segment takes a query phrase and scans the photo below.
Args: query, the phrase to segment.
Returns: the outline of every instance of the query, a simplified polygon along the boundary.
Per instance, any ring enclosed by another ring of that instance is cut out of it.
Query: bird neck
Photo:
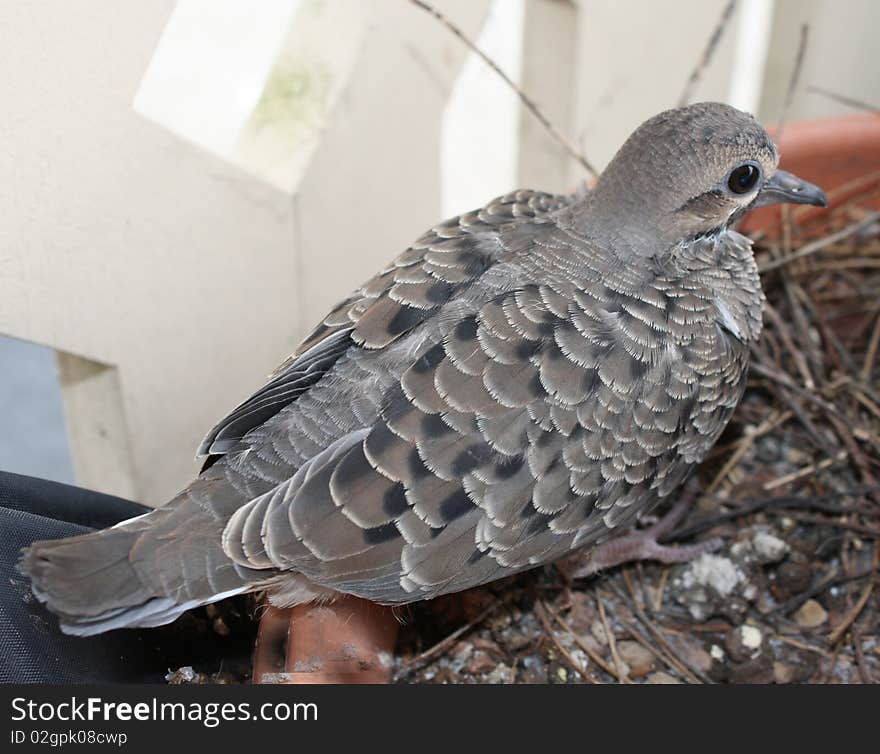
[[[661,256],[682,241],[682,229],[669,220],[672,216],[664,207],[644,202],[638,193],[617,185],[610,179],[603,180],[589,193],[569,207],[569,219],[572,229],[598,246],[604,248],[625,259]]]

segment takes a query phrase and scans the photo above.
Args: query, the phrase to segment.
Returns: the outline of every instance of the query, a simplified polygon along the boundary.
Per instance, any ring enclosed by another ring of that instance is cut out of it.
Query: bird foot
[[[342,597],[327,605],[309,604],[283,609],[267,605],[261,619],[254,653],[253,670],[253,683],[304,684],[377,684],[390,682],[394,649],[399,626],[397,619],[390,608],[352,597]]]
[[[557,566],[564,576],[570,580],[591,576],[601,570],[629,562],[644,560],[656,560],[667,564],[687,562],[696,558],[705,553],[719,549],[723,543],[723,539],[715,538],[697,544],[681,546],[671,546],[660,544],[659,540],[670,533],[685,516],[691,501],[687,498],[683,498],[659,521],[649,528],[632,532],[605,542],[586,551],[557,561]]]

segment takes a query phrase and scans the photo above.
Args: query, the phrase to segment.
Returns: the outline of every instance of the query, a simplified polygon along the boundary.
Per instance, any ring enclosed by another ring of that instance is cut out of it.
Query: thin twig
[[[837,414],[827,413],[828,420],[834,428],[837,434],[843,442],[851,458],[858,470],[862,481],[866,486],[876,488],[877,481],[870,467],[869,463],[855,439],[849,422],[840,418]],[[880,506],[880,492],[869,493],[876,503]]]
[[[617,651],[616,640],[609,624],[604,606],[604,602],[598,588],[594,596],[597,604],[606,639],[609,646],[615,669],[615,674],[619,683],[629,683],[628,679],[623,671],[622,661]]]
[[[862,390],[855,386],[850,386],[850,389],[855,399],[868,409],[876,418],[880,419],[880,407],[866,396]]]
[[[814,320],[821,334],[823,340],[830,345],[831,349],[826,351],[841,371],[856,372],[855,363],[852,356],[840,340],[829,326],[822,308],[815,301],[811,300],[801,287],[798,293],[802,303]],[[846,381],[851,382],[851,378],[843,377]]]
[[[586,170],[591,177],[595,178],[598,174],[583,154],[543,113],[535,102],[505,74],[499,66],[483,52],[479,48],[461,29],[436,8],[424,0],[409,0],[412,4],[427,12],[436,19],[484,61],[517,95],[522,103],[542,125],[548,132],[566,151],[573,158]]]
[[[810,402],[818,406],[831,415],[845,421],[845,419],[836,408],[810,391],[802,388],[785,375],[775,371],[756,360],[753,360],[750,367],[752,371],[797,393]]]
[[[830,657],[829,653],[825,650],[819,647],[814,646],[798,640],[781,634],[777,634],[771,638],[773,638],[795,647],[801,649],[815,653],[825,658]]]
[[[439,655],[447,649],[459,638],[464,634],[481,623],[502,604],[501,600],[496,600],[480,613],[476,618],[460,627],[428,649],[411,659],[395,676],[395,681],[406,676],[429,660]]]
[[[781,414],[773,411],[754,430],[744,435],[737,443],[734,451],[708,486],[704,494],[710,494],[716,491],[733,469],[737,467],[742,459],[754,443],[758,439],[789,419],[793,416],[792,411],[787,411]]]
[[[677,541],[687,539],[721,524],[747,516],[759,511],[805,508],[833,514],[856,512],[863,512],[853,506],[836,506],[829,501],[843,497],[855,497],[867,494],[874,490],[870,488],[860,488],[849,492],[817,497],[782,496],[762,499],[744,503],[734,510],[725,512],[674,531],[668,536],[669,540]]]
[[[825,361],[818,342],[809,336],[811,328],[802,301],[806,296],[800,283],[793,279],[786,269],[780,273],[782,278],[786,296],[793,321],[793,329],[801,346],[806,353],[806,357],[811,366],[813,375],[821,383],[825,370]]]
[[[776,328],[783,343],[789,351],[793,358],[804,383],[804,387],[811,390],[815,389],[816,385],[803,354],[795,345],[793,336],[790,329],[776,310],[768,301],[764,307],[765,314]]]
[[[880,219],[880,212],[874,212],[838,231],[803,246],[791,255],[767,262],[759,266],[759,272],[764,273],[776,269],[797,260],[816,253],[831,245],[858,233]]]
[[[691,100],[696,86],[709,65],[736,6],[736,0],[730,0],[724,8],[718,21],[697,64],[692,71],[681,95],[678,102],[679,107],[687,105]]]
[[[788,114],[799,79],[807,46],[809,34],[809,24],[806,23],[801,25],[799,43],[785,98],[774,137],[777,142],[781,141],[783,131]]]
[[[553,630],[546,616],[553,613],[541,600],[536,605],[536,613],[546,633],[562,656],[563,656],[571,667],[589,683],[594,684],[598,681],[592,677],[581,664],[577,662],[568,650],[563,646]]]
[[[861,175],[827,191],[826,195],[835,212],[840,210],[866,195],[875,192],[877,188],[876,184],[880,181],[880,171],[874,171],[865,175]],[[762,230],[749,235],[755,243],[776,232],[781,222],[777,220]],[[799,220],[805,213],[815,212],[815,208],[810,205],[802,205],[795,208],[792,213],[792,220]]]
[[[648,650],[671,670],[676,673],[681,672],[674,662],[661,651],[653,646],[643,634],[634,626],[625,620],[620,618],[620,622],[629,635],[636,641]]]
[[[846,459],[848,454],[845,450],[839,450],[835,456],[825,459],[820,462],[810,464],[798,470],[777,478],[764,484],[762,489],[768,492],[785,485],[812,475],[828,468]]]
[[[807,91],[825,96],[839,103],[875,114],[880,115],[880,107],[849,96],[841,94],[817,85],[808,85]]]
[[[661,577],[660,582],[656,588],[655,598],[653,606],[654,608],[654,612],[658,612],[662,609],[663,599],[671,570],[668,565],[664,567]]]
[[[566,621],[542,601],[543,608],[560,626],[566,633],[570,634],[573,640],[582,651],[605,672],[610,676],[615,676],[615,668],[605,660],[602,656],[597,653],[576,633],[572,629]]]
[[[868,383],[872,373],[874,364],[880,342],[880,314],[878,314],[872,334],[869,343],[864,363],[860,375],[862,382]]]
[[[869,684],[873,683],[871,676],[866,664],[862,647],[862,638],[858,629],[855,626],[850,633],[852,647],[855,655],[860,678],[863,684]]]
[[[691,669],[675,652],[660,632],[638,604],[633,595],[626,595],[614,581],[610,579],[608,583],[612,590],[622,599],[628,602],[634,614],[638,620],[652,636],[662,651],[673,665],[678,673],[690,683],[695,684],[712,682],[702,673],[696,669]]]
[[[840,623],[830,633],[828,637],[829,643],[834,644],[838,642],[863,610],[874,588],[874,580],[869,580],[862,592],[859,599],[853,607],[843,618]]]
[[[786,615],[794,611],[808,600],[820,594],[831,587],[860,579],[877,572],[877,567],[872,566],[850,575],[839,575],[834,568],[815,584],[797,595],[771,609],[769,613],[779,613]]]
[[[880,529],[878,529],[847,521],[841,521],[812,514],[804,513],[797,511],[788,511],[784,515],[793,520],[836,528],[847,531],[858,533],[864,538],[880,539]],[[772,515],[783,515],[774,511],[767,511]]]
[[[824,676],[819,682],[822,686],[828,683],[832,675],[837,664],[837,660],[843,645],[839,643],[834,646],[830,661],[827,670],[824,675]]]

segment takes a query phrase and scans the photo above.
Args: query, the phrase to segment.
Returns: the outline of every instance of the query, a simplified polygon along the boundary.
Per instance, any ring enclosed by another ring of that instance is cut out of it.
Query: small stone
[[[777,606],[777,602],[770,591],[762,591],[755,601],[755,607],[761,615],[767,615],[773,612]]]
[[[718,662],[722,662],[725,658],[725,653],[723,649],[717,644],[713,644],[710,648],[710,655],[714,660]]]
[[[763,464],[770,464],[775,463],[781,459],[781,443],[775,438],[771,436],[764,436],[756,445],[756,455],[758,459]]]
[[[557,671],[557,675],[561,683],[567,683],[568,675],[567,670],[563,667],[560,666]]]
[[[466,671],[471,674],[478,675],[489,672],[497,665],[488,652],[479,650],[473,652],[466,666]]]
[[[570,656],[577,668],[583,670],[587,668],[590,662],[589,658],[586,653],[579,648],[574,648],[570,650]]]
[[[697,642],[682,642],[681,647],[681,655],[689,666],[706,673],[711,669],[713,663],[713,659],[703,646]]]
[[[490,639],[477,636],[472,639],[471,642],[475,648],[491,654],[498,655],[500,656],[502,653],[500,648],[496,642]]]
[[[786,454],[786,460],[794,466],[802,466],[809,463],[809,455],[805,452],[795,447],[788,447]]]
[[[626,664],[629,668],[629,676],[636,678],[643,677],[649,673],[655,668],[657,663],[654,654],[647,649],[638,642],[625,640],[617,643],[617,648],[619,656]]]
[[[734,662],[744,662],[755,658],[760,654],[763,641],[762,632],[758,628],[748,625],[743,625],[728,632],[725,641],[726,650]]]
[[[705,552],[699,559],[693,561],[691,572],[693,578],[697,583],[711,587],[722,597],[729,595],[743,579],[742,573],[730,559]]]
[[[222,637],[227,637],[232,633],[221,615],[217,617],[212,621],[212,626],[215,633]]]
[[[761,631],[756,627],[748,625],[743,625],[739,630],[742,638],[742,642],[745,647],[754,650],[758,650],[762,644],[763,638]]]
[[[798,594],[809,587],[812,581],[812,570],[808,564],[801,562],[786,562],[779,567],[776,577],[776,582],[779,588],[783,589],[788,595]]]
[[[514,674],[513,669],[505,664],[499,664],[494,670],[485,677],[486,682],[490,684],[509,684],[513,682],[514,678]]]
[[[598,620],[594,620],[591,626],[591,631],[597,642],[603,646],[607,646],[608,642],[605,631],[604,625]]]
[[[741,663],[737,663],[731,667],[730,679],[732,683],[763,684],[767,684],[771,683],[775,680],[772,661],[766,654],[759,654],[758,656]]]
[[[778,661],[773,663],[773,671],[774,679],[777,684],[785,684],[792,683],[795,678],[795,668],[792,666]]]
[[[166,674],[165,679],[170,685],[181,685],[196,682],[198,682],[198,675],[194,669],[190,666],[184,666]]]
[[[765,531],[759,530],[754,536],[752,540],[752,544],[756,554],[761,562],[765,564],[775,563],[781,560],[788,552],[788,545],[782,540],[770,533]]]
[[[681,681],[667,673],[662,671],[654,672],[646,679],[645,683],[650,684],[681,684]]]
[[[585,594],[581,593],[574,593],[572,597],[572,605],[569,612],[567,621],[572,630],[578,634],[583,634],[590,630],[593,622],[596,618],[596,609],[593,602],[588,600]]]
[[[523,633],[515,632],[506,632],[503,635],[505,645],[510,651],[515,652],[521,650],[530,644],[535,640],[534,636],[524,632]]]
[[[466,662],[474,651],[473,645],[468,641],[462,641],[455,645],[451,653],[452,657],[456,660],[462,662]]]
[[[694,619],[700,621],[706,620],[709,616],[720,612],[725,613],[735,601],[742,603],[743,610],[738,610],[737,614],[748,610],[748,603],[739,597],[739,592],[749,584],[740,566],[727,557],[707,553],[687,565],[680,574],[672,580],[671,591],[676,601],[686,607]],[[732,616],[731,620],[738,623],[737,616]]]
[[[733,625],[738,626],[744,622],[749,611],[749,602],[741,596],[733,596],[722,602],[718,606],[717,613],[725,617]]]
[[[819,602],[813,599],[809,599],[797,611],[794,615],[794,619],[799,626],[803,628],[815,628],[826,622],[828,618],[828,614]]]
[[[512,617],[508,611],[502,611],[490,617],[486,621],[489,628],[493,631],[501,631],[509,626],[512,621]]]
[[[546,684],[548,681],[547,671],[544,663],[541,658],[535,655],[530,655],[522,660],[522,670],[518,677],[518,682],[524,684]]]
[[[592,634],[585,634],[580,637],[581,642],[591,651],[596,654],[603,655],[603,645],[600,644]]]

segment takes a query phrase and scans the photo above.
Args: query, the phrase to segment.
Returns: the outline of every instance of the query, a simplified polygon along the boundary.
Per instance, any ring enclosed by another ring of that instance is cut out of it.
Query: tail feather
[[[185,567],[181,558],[160,559],[146,565],[135,555],[138,551],[158,549],[158,538],[152,513],[143,520],[133,520],[106,530],[58,540],[37,541],[23,551],[17,570],[29,577],[34,595],[59,617],[61,629],[66,633],[85,636],[123,627],[150,627],[170,623],[186,610],[259,588],[266,575],[231,566],[224,569],[221,591],[206,587],[212,574],[199,573],[224,558],[217,534],[216,542],[180,542],[176,545],[185,549],[190,545],[214,555],[191,565],[192,573],[180,572]],[[180,589],[172,594],[161,586],[170,581],[190,587],[186,593]]]
[[[142,604],[153,597],[141,582],[128,560],[128,556],[138,537],[138,532],[120,529],[109,530],[57,540],[39,541],[25,549],[18,565],[19,571],[30,577],[33,594],[63,619],[72,618],[87,620]]]

